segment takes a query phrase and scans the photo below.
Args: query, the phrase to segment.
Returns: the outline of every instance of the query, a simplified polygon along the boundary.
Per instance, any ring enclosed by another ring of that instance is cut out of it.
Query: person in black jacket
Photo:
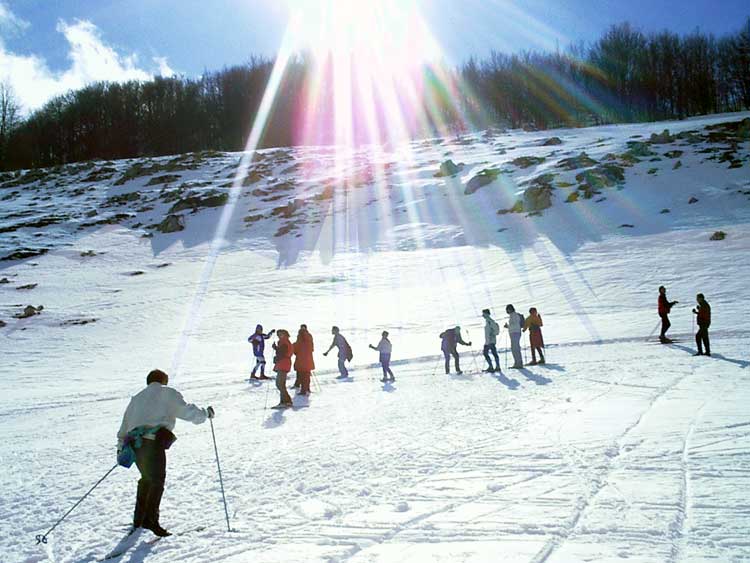
[[[677,301],[669,301],[666,296],[666,290],[665,286],[659,286],[658,309],[658,313],[661,319],[661,330],[659,339],[662,344],[667,344],[673,341],[666,337],[666,333],[671,325],[668,316],[673,306],[679,302]]]
[[[711,356],[708,329],[711,323],[711,308],[709,304],[702,293],[697,294],[697,305],[692,312],[696,315],[697,323],[699,328],[695,336],[696,341],[697,351],[694,355],[697,356],[702,355]],[[705,352],[702,350],[705,345]]]

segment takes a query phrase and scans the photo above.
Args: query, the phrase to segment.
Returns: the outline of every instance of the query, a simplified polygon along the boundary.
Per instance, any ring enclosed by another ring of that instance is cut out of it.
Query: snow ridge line
[[[554,552],[566,541],[572,536],[578,523],[592,502],[604,488],[607,483],[607,478],[613,467],[614,463],[620,456],[622,452],[622,442],[644,419],[661,397],[688,377],[693,375],[694,370],[689,374],[685,374],[677,377],[668,385],[663,387],[653,397],[646,408],[631,425],[630,424],[615,441],[616,451],[613,455],[608,456],[608,462],[596,481],[589,494],[579,498],[577,505],[574,509],[570,522],[559,536],[551,538],[532,559],[531,563],[545,563]]]
[[[696,412],[691,420],[689,427],[683,439],[683,446],[681,456],[681,463],[682,479],[679,493],[680,503],[675,518],[669,527],[672,544],[668,561],[674,563],[683,559],[688,536],[687,522],[690,518],[690,513],[692,501],[691,475],[689,461],[690,442],[696,426],[697,421],[701,416],[706,404],[705,400]]]

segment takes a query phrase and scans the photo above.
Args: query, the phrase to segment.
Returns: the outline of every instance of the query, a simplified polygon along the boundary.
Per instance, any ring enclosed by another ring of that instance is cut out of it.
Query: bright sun
[[[291,28],[299,48],[310,52],[320,59],[330,56],[351,58],[354,65],[388,65],[394,69],[416,66],[436,60],[439,56],[439,50],[419,12],[416,0],[289,0]]]
[[[439,47],[420,11],[420,0],[288,0],[289,23],[286,35],[286,56],[305,52],[312,62],[307,87],[307,101],[301,110],[297,130],[302,144],[318,144],[323,138],[333,140],[336,145],[350,146],[355,144],[407,139],[426,111],[418,106],[429,70],[436,68],[441,54]]]

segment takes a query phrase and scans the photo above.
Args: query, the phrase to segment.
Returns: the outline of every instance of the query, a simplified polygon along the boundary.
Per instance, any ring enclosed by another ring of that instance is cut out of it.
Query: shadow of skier
[[[545,385],[552,382],[552,380],[543,376],[536,374],[525,368],[520,368],[518,371],[523,374],[526,379],[532,381],[538,385]]]
[[[501,372],[496,372],[496,375],[493,375],[498,381],[504,385],[510,390],[515,390],[520,387],[520,383],[515,379],[509,379]]]
[[[742,370],[750,366],[750,361],[728,358],[722,354],[712,353],[710,358],[716,359],[730,363],[739,366]],[[693,348],[673,343],[668,345],[670,348],[674,348],[691,354],[695,354],[696,350]]]

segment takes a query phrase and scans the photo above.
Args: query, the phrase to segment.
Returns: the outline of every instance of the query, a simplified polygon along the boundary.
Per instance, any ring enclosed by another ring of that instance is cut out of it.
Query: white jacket
[[[499,324],[490,317],[486,316],[485,319],[486,322],[485,327],[485,345],[496,345],[497,337],[499,333]]]
[[[521,315],[515,311],[509,314],[508,323],[508,331],[511,333],[521,333],[522,331]]]
[[[140,426],[159,427],[164,427],[172,431],[178,418],[198,424],[205,422],[208,415],[206,410],[195,405],[186,403],[181,394],[174,389],[157,382],[152,382],[144,389],[132,397],[123,417],[122,423],[117,435],[118,443],[122,443],[127,433]]]
[[[392,345],[389,340],[385,338],[381,338],[381,339],[376,348],[381,354],[391,355],[392,351]]]

